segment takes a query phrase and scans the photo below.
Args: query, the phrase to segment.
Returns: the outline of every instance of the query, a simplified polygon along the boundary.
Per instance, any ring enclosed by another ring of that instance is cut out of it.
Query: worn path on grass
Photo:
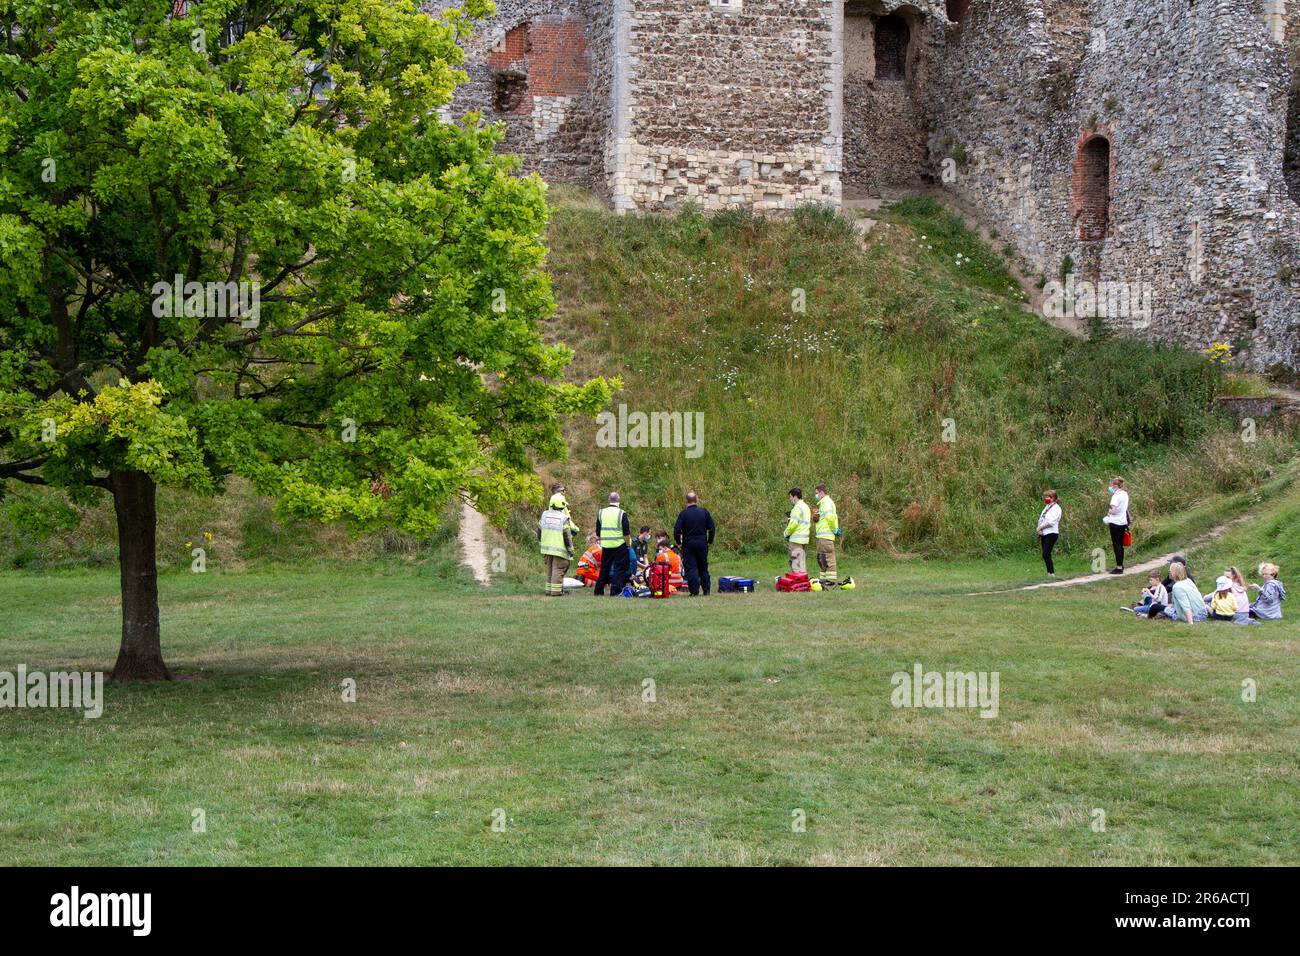
[[[1114,575],[1109,572],[1103,572],[1057,580],[1019,587],[969,593],[964,596],[975,596],[1077,586],[1137,575],[1145,575],[1151,571],[1164,569],[1175,556],[1184,555],[1220,538],[1233,528],[1256,517],[1252,514],[1246,514],[1216,528],[1194,540],[1185,548],[1133,565],[1127,566],[1122,575]]]
[[[462,551],[462,563],[469,567],[478,583],[485,586],[490,585],[491,581],[488,556],[487,535],[488,522],[484,515],[477,511],[468,500],[463,500],[459,523],[458,538]]]

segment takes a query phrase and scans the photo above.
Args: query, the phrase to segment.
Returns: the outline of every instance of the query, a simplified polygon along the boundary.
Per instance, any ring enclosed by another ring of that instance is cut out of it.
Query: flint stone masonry
[[[845,186],[874,191],[938,183],[990,222],[1033,270],[1052,280],[1069,268],[1080,279],[1151,287],[1152,316],[1100,316],[1122,332],[1160,337],[1195,349],[1223,340],[1250,367],[1296,377],[1300,368],[1300,62],[1300,0],[930,0],[497,0],[497,14],[466,40],[469,79],[451,112],[475,110],[506,128],[505,147],[551,181],[587,184],[622,211],[654,211],[692,202],[706,209],[786,210],[807,203],[839,204]],[[455,0],[433,0],[425,8],[434,14]]]

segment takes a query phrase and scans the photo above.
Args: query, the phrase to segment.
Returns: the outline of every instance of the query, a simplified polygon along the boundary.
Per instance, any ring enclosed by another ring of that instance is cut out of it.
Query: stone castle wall
[[[841,121],[839,112],[840,22],[834,0],[614,0],[615,54],[621,80],[607,162],[612,197],[617,209],[661,209],[691,200],[707,208],[743,206],[759,209],[790,208],[808,202],[838,203],[840,196]]]
[[[1300,371],[1300,336],[1293,318],[1300,300],[1300,52],[1300,0],[1230,0],[497,0],[498,13],[469,41],[471,83],[459,94],[456,109],[476,109],[507,128],[505,146],[550,180],[590,185],[622,210],[658,210],[692,201],[706,208],[788,209],[806,203],[840,203],[844,186],[884,188],[937,180],[977,211],[1043,276],[1127,284],[1137,303],[1147,288],[1150,312],[1107,311],[1101,318],[1129,334],[1154,335],[1197,349],[1222,340],[1258,369]]]
[[[947,19],[937,8],[902,0],[850,0],[844,6],[844,183],[858,187],[877,188],[915,183],[928,166],[927,138],[930,126],[929,79],[937,40]],[[898,58],[899,23],[905,28],[902,56]]]
[[[604,191],[604,155],[609,122],[613,70],[609,4],[600,0],[496,0],[496,16],[478,23],[466,42],[468,83],[458,91],[454,112],[479,111],[487,121],[501,123],[506,130],[501,149],[522,157],[525,171],[541,173],[549,182],[571,182]],[[434,0],[423,5],[426,12],[435,13],[459,5],[458,0]]]
[[[1276,370],[1300,368],[1295,321],[1298,294],[1290,276],[1300,218],[1281,168],[1291,76],[1286,48],[1274,37],[1264,12],[1236,0],[1144,0],[1095,0],[1086,4],[1017,0],[974,0],[935,67],[939,86],[967,91],[968,99],[937,102],[931,146],[937,162],[956,153],[962,160],[950,189],[1003,227],[1009,239],[1043,276],[1059,279],[1067,270],[1084,280],[1123,284],[1136,297],[1149,289],[1151,310],[1113,308],[1101,318],[1124,333],[1158,336],[1197,349],[1222,340],[1254,367]]]

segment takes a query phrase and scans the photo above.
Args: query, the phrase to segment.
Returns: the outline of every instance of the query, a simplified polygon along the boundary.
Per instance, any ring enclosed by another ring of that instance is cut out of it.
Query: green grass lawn
[[[1115,609],[1136,590],[1131,580],[1050,592],[964,597],[961,592],[1034,580],[1038,570],[1031,554],[1016,562],[845,561],[860,588],[840,594],[718,596],[705,600],[599,602],[586,593],[550,603],[526,594],[488,594],[420,567],[268,569],[163,577],[164,649],[181,682],[108,688],[105,715],[93,721],[69,711],[0,710],[0,862],[10,864],[1295,864],[1300,862],[1300,628],[1292,621],[1252,628],[1141,623]],[[117,575],[99,571],[0,574],[6,626],[0,640],[0,669],[109,669],[116,641]],[[1000,672],[1000,714],[991,720],[969,710],[894,709],[890,676],[919,662],[927,669]],[[1192,557],[1198,579],[1223,562],[1250,563],[1293,512],[1280,511]],[[780,558],[716,559],[717,570],[778,571]],[[1258,701],[1242,702],[1241,682],[1258,681]],[[357,680],[357,702],[341,701],[344,678]],[[191,832],[193,809],[206,812],[206,833]],[[792,832],[793,811],[806,812],[806,832]],[[1106,831],[1092,830],[1093,809],[1105,810]],[[656,682],[656,702],[641,700],[646,678]],[[491,829],[496,808],[506,811],[505,832]]]

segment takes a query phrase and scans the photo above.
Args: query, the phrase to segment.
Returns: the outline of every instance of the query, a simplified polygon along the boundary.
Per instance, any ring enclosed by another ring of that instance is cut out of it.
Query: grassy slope
[[[575,422],[570,431],[573,460],[548,472],[565,478],[578,522],[589,528],[602,491],[619,486],[636,523],[668,526],[688,485],[699,488],[722,525],[722,544],[736,551],[761,552],[779,548],[788,486],[830,482],[847,534],[842,549],[923,555],[1017,553],[1030,546],[1042,487],[1059,487],[1068,513],[1060,553],[1082,555],[1103,544],[1104,479],[1116,470],[1129,476],[1142,540],[1152,544],[1213,525],[1249,502],[1241,495],[1267,482],[1295,452],[1294,437],[1265,429],[1259,442],[1244,444],[1233,423],[1215,419],[1204,409],[1217,383],[1199,358],[1128,342],[1077,343],[1024,312],[1001,258],[931,201],[910,201],[887,213],[865,249],[847,221],[816,210],[803,210],[791,223],[746,216],[617,217],[571,191],[558,190],[551,237],[559,312],[546,331],[577,349],[574,375],[622,375],[627,387],[617,399],[635,410],[705,412],[704,456],[691,462],[681,450],[597,450],[595,423]],[[447,573],[456,560],[450,530],[425,543],[390,534],[362,537],[275,519],[271,504],[234,480],[226,497],[212,501],[165,488],[160,499],[159,557],[164,568],[185,569],[194,543],[207,548],[210,566],[227,569],[378,560],[439,565]],[[114,521],[107,501],[73,511],[39,489],[18,487],[0,505],[0,569],[113,565],[116,557]],[[530,507],[515,515],[505,586],[518,588],[525,580],[536,516]],[[795,288],[806,291],[807,313],[790,312]],[[942,441],[943,420],[956,424],[956,442]]]
[[[109,687],[106,713],[98,721],[59,711],[0,710],[0,863],[903,863],[1300,864],[1300,630],[1294,620],[1255,628],[1137,622],[1113,609],[1134,590],[1129,580],[1049,593],[963,597],[962,592],[1012,584],[1025,576],[1025,562],[856,560],[857,592],[600,604],[585,594],[558,603],[507,595],[466,600],[466,586],[430,572],[391,569],[174,573],[163,577],[165,642],[171,662],[188,680],[165,686]],[[0,575],[0,601],[9,611],[0,644],[0,669],[104,668],[115,642],[116,576],[102,571]],[[1002,713],[988,721],[971,712],[892,709],[889,676],[920,661],[926,668],[999,671]],[[1300,490],[1292,487],[1258,505],[1262,517],[1191,560],[1200,574],[1267,556],[1300,568]],[[357,703],[340,702],[343,678],[358,680]],[[1242,703],[1240,682],[1256,679],[1260,700]],[[189,830],[194,807],[207,812],[207,834]],[[808,812],[807,833],[790,832],[793,809]],[[490,832],[493,809],[508,811],[507,832]],[[1093,808],[1107,811],[1106,833],[1089,829]],[[658,702],[641,702],[642,680],[656,680]],[[748,558],[751,570],[770,570],[771,559]]]
[[[598,449],[594,423],[571,429],[572,461],[556,471],[580,492],[569,496],[580,517],[594,513],[601,493],[618,486],[637,524],[669,522],[688,486],[699,488],[724,526],[723,541],[733,549],[779,547],[788,486],[829,482],[848,533],[845,546],[925,554],[1008,553],[1025,548],[1046,486],[1060,489],[1069,515],[1061,548],[1083,552],[1104,543],[1105,480],[1114,471],[1128,476],[1145,536],[1153,536],[1190,510],[1267,479],[1295,452],[1294,436],[1268,432],[1254,445],[1240,441],[1235,426],[1206,411],[1218,380],[1201,358],[1133,342],[1073,340],[1025,312],[1001,258],[932,201],[909,201],[884,215],[865,249],[846,220],[805,209],[791,223],[728,213],[708,219],[689,212],[673,218],[616,217],[564,194],[556,205],[551,258],[561,309],[551,333],[576,347],[578,374],[622,375],[629,409],[705,412],[705,455],[693,462],[680,450]],[[806,290],[807,313],[791,312],[795,289]],[[956,424],[956,442],[942,441],[945,418]]]

